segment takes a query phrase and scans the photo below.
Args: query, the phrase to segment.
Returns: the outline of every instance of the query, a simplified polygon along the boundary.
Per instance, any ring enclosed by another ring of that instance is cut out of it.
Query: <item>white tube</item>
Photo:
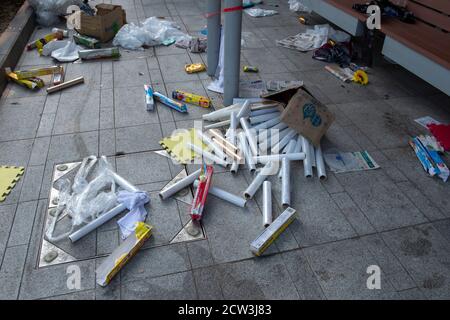
[[[251,129],[249,124],[246,118],[241,118],[240,120],[241,126],[244,131],[245,135],[246,136],[251,150],[253,155],[256,156],[258,155],[258,150],[256,136],[254,135],[255,131],[256,130]]]
[[[224,190],[216,187],[211,186],[208,191],[208,195],[209,194],[216,196],[216,197],[229,202],[239,207],[245,208],[244,207],[246,206],[247,200]],[[197,187],[199,182],[197,179],[194,183],[194,187]]]
[[[238,149],[236,146],[229,141],[223,137],[220,131],[215,129],[213,129],[209,130],[209,132],[212,136],[220,141],[227,146],[235,151],[239,150]]]
[[[200,175],[202,169],[198,169],[198,170],[194,172],[186,177],[180,180],[169,187],[159,192],[159,196],[163,199],[167,199],[181,190],[187,187],[193,183]]]
[[[278,152],[288,144],[297,134],[294,130],[292,130],[284,137],[279,141],[278,145],[276,145],[273,147],[274,152]]]
[[[223,160],[225,157],[225,155],[221,147],[216,144],[212,139],[200,130],[196,130],[198,136],[200,137],[204,144],[205,144],[213,150],[215,155],[219,158]]]
[[[222,159],[203,149],[194,144],[188,143],[188,147],[200,156],[209,160],[216,164],[217,164],[226,168],[227,166],[227,162]]]
[[[311,161],[312,167],[316,167],[316,162],[315,149],[312,143],[310,143],[310,149],[311,159],[312,159]]]
[[[296,145],[293,152],[295,153],[302,152],[302,137],[300,134],[297,138]]]
[[[239,120],[244,117],[247,117],[250,113],[251,112],[249,100],[245,100],[245,101],[242,105],[242,106],[236,115],[236,119]]]
[[[261,170],[254,179],[244,192],[244,197],[247,199],[251,199],[256,194],[257,190],[261,187],[262,183],[266,180],[268,176],[272,174],[273,167],[273,163],[272,162],[268,162]]]
[[[268,121],[275,118],[280,116],[280,112],[276,111],[278,112],[264,114],[252,117],[249,117],[249,120],[252,125],[257,124]]]
[[[228,140],[229,141],[234,144],[235,142],[235,138],[237,126],[237,122],[236,113],[233,111],[230,115],[230,126],[227,131],[225,135]]]
[[[279,116],[275,118],[259,124],[253,127],[253,129],[257,130],[266,129],[270,128],[280,123],[281,122],[281,118]]]
[[[242,159],[240,155],[229,147],[229,146],[222,143],[222,141],[220,141],[214,137],[212,140],[213,140],[213,142],[225,151],[226,155],[228,155],[227,160],[228,162],[232,162],[234,158],[235,159],[239,161]]]
[[[279,110],[279,109],[275,107],[275,108],[264,109],[260,110],[251,111],[250,116],[251,117],[257,116],[270,113],[278,112]]]
[[[230,125],[230,120],[225,120],[223,121],[214,123],[209,125],[205,125],[204,128],[206,130],[218,128],[225,127]]]
[[[253,157],[254,161],[258,163],[262,163],[264,164],[270,162],[279,162],[283,160],[283,159],[287,159],[291,161],[295,161],[304,160],[305,158],[305,154],[303,153],[289,153],[284,154],[280,154],[262,155],[257,157]]]
[[[204,114],[202,117],[203,120],[210,121],[216,121],[228,118],[231,112],[233,111],[237,111],[241,108],[241,104],[234,104],[232,105],[212,112],[207,114]]]
[[[322,152],[320,144],[319,146],[315,148],[316,167],[318,176],[320,180],[326,180],[327,178],[326,170]]]
[[[288,125],[282,122],[279,123],[269,129],[272,130],[280,130],[280,131],[285,129],[288,128]]]
[[[302,137],[302,148],[304,155],[305,153],[305,158],[303,162],[304,169],[304,173],[305,177],[309,178],[313,177],[312,165],[311,150],[309,141],[304,137]]]
[[[290,163],[289,159],[285,158],[282,161],[282,165],[281,169],[282,173],[282,193],[281,191],[282,204],[285,208],[290,206],[291,199],[290,194]]]
[[[245,134],[241,131],[238,135],[239,142],[240,144],[240,148],[245,158],[246,164],[250,172],[254,172],[256,169],[255,162],[253,159],[253,157],[249,148]]]
[[[272,201],[271,186],[271,182],[269,181],[264,181],[263,186],[263,226],[267,228],[272,222],[273,217],[272,214]]]
[[[125,179],[119,175],[115,172],[111,170],[109,170],[109,172],[114,178],[115,183],[124,189],[131,192],[136,192],[140,190],[137,188]]]
[[[289,154],[293,153],[297,143],[297,139],[291,139],[291,140],[285,148],[284,152],[285,154]],[[282,178],[282,171],[281,169],[278,175],[279,178]]]

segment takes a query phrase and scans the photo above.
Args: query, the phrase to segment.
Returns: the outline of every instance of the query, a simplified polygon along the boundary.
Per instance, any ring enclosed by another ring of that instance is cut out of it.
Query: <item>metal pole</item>
[[[220,37],[221,9],[221,0],[208,0],[207,5],[207,33],[208,31],[207,40],[207,66],[208,64],[207,74],[210,76],[214,76],[217,68],[219,58],[220,44]]]
[[[241,43],[242,11],[242,0],[225,0],[224,3],[224,80],[224,107],[232,104],[234,98],[239,96],[240,59]]]

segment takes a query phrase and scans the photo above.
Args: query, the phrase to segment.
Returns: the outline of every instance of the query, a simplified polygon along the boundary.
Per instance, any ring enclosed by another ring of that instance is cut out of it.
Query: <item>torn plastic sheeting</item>
[[[278,14],[278,12],[274,10],[270,10],[258,8],[251,8],[243,10],[246,12],[244,13],[246,13],[252,17],[259,17],[272,16],[276,14]]]
[[[140,49],[144,46],[153,46],[162,44],[165,40],[172,39],[176,41],[187,40],[191,40],[191,36],[181,31],[179,26],[175,22],[155,17],[150,17],[144,21],[140,26],[133,23],[124,25],[119,31],[114,38],[113,43],[114,46],[120,46],[127,49],[134,50]]]
[[[122,239],[127,238],[136,228],[138,222],[144,222],[147,216],[147,211],[144,206],[146,203],[150,202],[150,198],[146,192],[141,191],[135,192],[131,192],[124,190],[118,192],[117,198],[117,202],[124,204],[129,211],[126,215],[117,221],[119,228],[120,226],[121,235]]]
[[[52,57],[57,60],[61,62],[72,62],[80,58],[79,57],[78,51],[82,50],[83,48],[75,44],[75,42],[70,41],[64,47],[54,50],[51,54]]]
[[[76,5],[80,6],[84,3],[80,0],[28,0],[31,7],[35,10],[36,18],[36,22],[40,25],[46,26],[50,26],[55,25],[59,23],[59,16],[67,14],[67,8],[72,5]]]

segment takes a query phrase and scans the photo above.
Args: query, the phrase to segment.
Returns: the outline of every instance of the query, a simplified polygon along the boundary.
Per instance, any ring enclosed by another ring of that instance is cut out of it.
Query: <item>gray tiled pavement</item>
[[[347,151],[368,150],[382,166],[381,170],[335,175],[330,172],[328,181],[306,180],[298,163],[293,168],[293,205],[299,212],[299,217],[281,236],[262,258],[254,258],[249,250],[249,243],[261,230],[261,192],[242,210],[212,197],[208,201],[204,222],[207,240],[167,245],[171,237],[186,221],[184,214],[188,206],[173,200],[162,201],[155,194],[182,169],[150,151],[159,150],[158,140],[176,128],[186,128],[208,110],[192,107],[188,115],[182,115],[159,105],[154,113],[147,113],[143,106],[142,85],[147,82],[166,93],[176,88],[209,96],[220,106],[220,97],[206,90],[209,80],[206,74],[187,75],[182,69],[185,63],[206,61],[206,54],[194,54],[173,46],[134,51],[122,50],[121,60],[66,65],[67,78],[84,75],[86,84],[47,96],[44,90],[31,92],[10,83],[0,101],[0,164],[26,166],[26,173],[0,207],[0,299],[365,299],[450,299],[450,186],[439,180],[427,177],[407,143],[408,136],[425,132],[412,121],[417,117],[429,115],[443,122],[450,122],[450,98],[403,69],[378,60],[370,75],[371,84],[366,87],[342,83],[323,69],[323,63],[311,59],[311,53],[305,54],[275,46],[275,40],[298,33],[305,29],[288,9],[287,1],[278,1],[280,16],[256,18],[243,15],[244,44],[241,57],[242,63],[258,65],[260,74],[242,75],[243,79],[303,80],[311,91],[335,113],[337,118],[323,142],[324,149],[332,147]],[[107,224],[75,245],[62,241],[60,248],[70,247],[82,272],[81,291],[67,289],[67,263],[38,269],[37,264],[49,194],[52,171],[55,163],[77,161],[91,154],[107,154],[119,173],[151,194],[148,221],[156,226],[155,234],[107,288],[95,285],[95,268],[103,258],[91,256],[109,254],[121,241],[114,221]],[[150,16],[165,16],[179,23],[183,30],[195,34],[207,23],[203,17],[206,0],[113,0],[126,8],[128,22],[139,22]],[[237,193],[242,191],[252,178],[244,169],[235,177],[223,171],[216,174],[214,184]],[[381,269],[381,290],[368,290],[366,267],[377,264]],[[52,63],[32,51],[23,53],[19,63],[21,68]],[[279,193],[275,192],[274,212],[280,214]],[[37,28],[32,38],[36,38],[48,32],[47,28]],[[279,178],[273,177],[274,190],[280,190]],[[189,173],[196,167],[188,166]]]

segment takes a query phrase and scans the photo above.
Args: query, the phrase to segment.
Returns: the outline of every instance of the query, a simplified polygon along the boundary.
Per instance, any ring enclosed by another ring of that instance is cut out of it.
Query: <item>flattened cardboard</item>
[[[106,42],[112,39],[119,30],[126,22],[126,14],[120,5],[104,4],[99,4],[96,6],[97,12],[95,16],[90,16],[84,13],[81,13],[80,20],[80,29],[76,30],[81,34],[94,37],[98,39],[102,42]]]
[[[319,146],[321,139],[331,125],[335,118],[334,114],[329,111],[328,108],[319,101],[303,86],[292,86],[280,91],[263,95],[261,97],[281,102],[285,106],[281,115],[281,120],[291,128],[309,140],[315,146]]]

